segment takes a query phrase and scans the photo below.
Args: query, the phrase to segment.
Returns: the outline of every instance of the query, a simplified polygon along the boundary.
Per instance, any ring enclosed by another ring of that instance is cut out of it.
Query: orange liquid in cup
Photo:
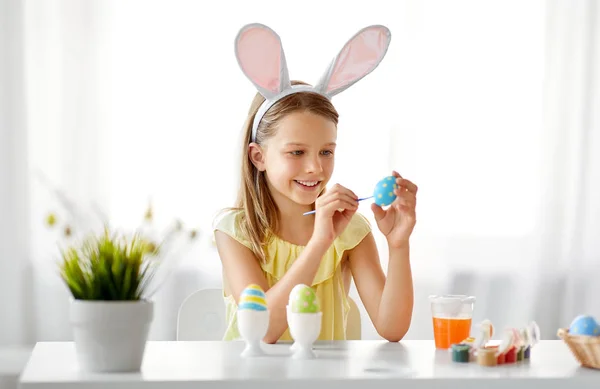
[[[448,349],[453,344],[459,343],[469,337],[471,328],[471,318],[443,318],[433,317],[433,322],[435,346],[439,349]]]

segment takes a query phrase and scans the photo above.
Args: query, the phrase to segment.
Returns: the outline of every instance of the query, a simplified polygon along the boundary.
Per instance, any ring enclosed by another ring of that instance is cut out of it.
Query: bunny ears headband
[[[246,77],[254,84],[258,91],[265,99],[255,116],[252,129],[252,141],[256,141],[256,131],[262,118],[272,105],[284,97],[294,93],[303,92],[317,93],[330,99],[351,86],[373,71],[384,58],[391,40],[391,33],[387,27],[379,25],[370,26],[362,29],[351,38],[334,58],[314,88],[308,85],[291,85],[284,52],[280,37],[270,28],[262,24],[254,23],[244,26],[239,32],[235,41],[235,52],[238,63]]]

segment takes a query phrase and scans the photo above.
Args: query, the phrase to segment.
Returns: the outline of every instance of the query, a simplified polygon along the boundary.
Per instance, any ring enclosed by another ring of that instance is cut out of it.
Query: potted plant
[[[137,235],[130,238],[120,234],[111,232],[107,229],[101,236],[90,235],[79,246],[71,246],[63,250],[60,271],[61,276],[73,296],[70,309],[70,321],[73,327],[73,335],[80,365],[84,370],[100,372],[135,371],[141,368],[146,343],[153,316],[153,302],[143,297],[157,269],[155,261],[157,250],[152,243]]]
[[[55,211],[46,217],[46,224],[61,232],[62,242],[60,246],[59,274],[71,295],[70,318],[78,361],[82,370],[94,372],[128,372],[140,370],[154,313],[154,304],[150,299],[165,281],[169,272],[164,260],[173,256],[175,265],[184,252],[199,235],[196,230],[185,230],[179,220],[170,226],[165,234],[157,234],[151,226],[153,221],[152,206],[148,207],[142,225],[130,234],[110,227],[105,220],[94,233],[90,225],[84,226],[84,219],[89,222],[90,218],[83,218],[81,210],[60,191],[53,190],[69,216],[60,219]],[[170,262],[171,272],[176,267]],[[80,233],[81,229],[89,232]]]

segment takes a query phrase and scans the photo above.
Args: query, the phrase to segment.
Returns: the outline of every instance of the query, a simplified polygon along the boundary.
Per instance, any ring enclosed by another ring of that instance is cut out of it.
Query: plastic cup
[[[431,305],[432,318],[435,344],[436,349],[449,349],[452,344],[457,344],[470,337],[472,319],[475,300],[475,296],[457,295],[434,295],[429,297]]]

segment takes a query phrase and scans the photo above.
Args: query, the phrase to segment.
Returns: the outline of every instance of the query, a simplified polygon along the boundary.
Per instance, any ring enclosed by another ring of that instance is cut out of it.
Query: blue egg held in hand
[[[569,328],[569,334],[572,335],[596,336],[600,336],[600,327],[596,321],[592,316],[588,315],[578,315],[572,322]]]
[[[391,204],[396,198],[394,191],[397,187],[396,182],[396,177],[392,176],[389,176],[384,178],[377,183],[373,194],[375,203],[380,206],[386,206]]]

